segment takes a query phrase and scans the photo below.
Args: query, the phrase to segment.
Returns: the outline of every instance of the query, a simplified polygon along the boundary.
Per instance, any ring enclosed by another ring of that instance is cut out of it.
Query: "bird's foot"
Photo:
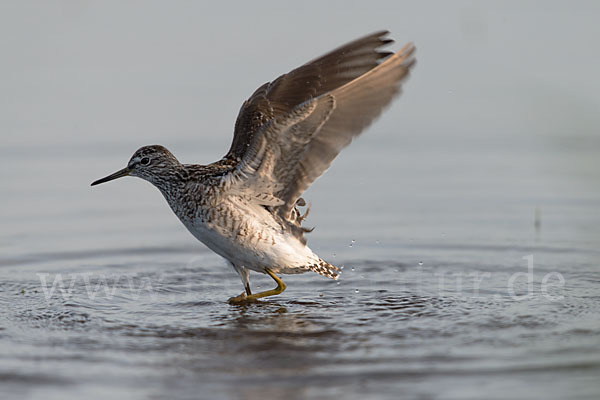
[[[246,292],[242,292],[239,296],[233,297],[228,300],[229,304],[236,305],[244,305],[252,303],[258,303],[260,298],[281,294],[286,288],[286,284],[276,275],[267,267],[264,271],[273,278],[277,282],[277,286],[275,289],[269,290],[263,292],[252,294],[246,294]]]
[[[233,297],[232,297],[228,299],[228,303],[232,305],[245,305],[251,303],[256,303],[257,301],[258,300],[251,295],[249,296],[244,292],[243,291],[240,295]]]

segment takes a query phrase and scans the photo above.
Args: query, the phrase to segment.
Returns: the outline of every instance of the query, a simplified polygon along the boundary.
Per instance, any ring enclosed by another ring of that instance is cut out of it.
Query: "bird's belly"
[[[254,210],[245,210],[241,212],[237,209],[236,218],[232,218],[231,214],[223,213],[230,218],[213,218],[210,222],[200,217],[184,223],[190,232],[199,240],[216,253],[237,265],[262,272],[268,267],[275,272],[290,273],[300,273],[306,270],[304,266],[314,263],[319,258],[308,247],[299,241],[292,235],[284,231],[274,222]]]

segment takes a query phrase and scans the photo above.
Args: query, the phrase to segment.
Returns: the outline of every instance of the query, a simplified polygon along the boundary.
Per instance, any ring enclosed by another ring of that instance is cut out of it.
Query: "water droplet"
[[[351,267],[351,271],[355,271],[355,268],[353,267]]]
[[[359,293],[359,289],[355,289],[355,293]]]
[[[351,244],[350,242],[349,247],[353,247],[353,245],[355,242],[355,240],[351,240]]]
[[[341,265],[340,268],[342,271],[344,269],[344,265]]]
[[[422,266],[423,264],[422,260],[421,262],[420,260],[418,263],[419,266]]]
[[[336,284],[339,285],[340,285],[341,282],[337,281]]]
[[[332,257],[335,258],[336,257],[336,253],[333,253]]]

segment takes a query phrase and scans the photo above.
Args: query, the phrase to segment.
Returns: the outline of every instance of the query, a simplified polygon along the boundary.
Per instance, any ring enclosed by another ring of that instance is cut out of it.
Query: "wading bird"
[[[309,230],[301,225],[307,214],[298,209],[306,204],[300,195],[324,173],[341,150],[370,125],[400,92],[400,87],[414,64],[414,46],[410,43],[395,54],[380,49],[394,41],[387,38],[388,32],[381,31],[348,43],[261,86],[243,103],[235,124],[233,141],[228,152],[220,161],[207,165],[182,164],[166,148],[156,145],[142,147],[135,152],[124,169],[91,183],[95,185],[125,176],[135,176],[150,182],[161,191],[173,211],[192,234],[211,249],[229,261],[242,280],[245,292],[229,299],[230,303],[243,303],[282,293],[287,286],[276,274],[294,274],[312,271],[337,280],[340,269],[322,259],[307,246],[305,235]],[[249,270],[268,274],[277,282],[277,288],[253,294],[250,287]]]

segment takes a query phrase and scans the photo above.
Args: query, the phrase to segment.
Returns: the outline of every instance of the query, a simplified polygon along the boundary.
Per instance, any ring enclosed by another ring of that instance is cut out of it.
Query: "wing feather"
[[[380,52],[376,49],[392,41],[384,37],[388,32],[379,32],[352,42],[316,59],[270,83],[261,86],[243,105],[237,120],[233,143],[225,158],[236,162],[236,167],[224,178],[233,193],[248,196],[260,204],[268,206],[300,236],[304,234],[294,210],[300,196],[314,181],[326,171],[340,151],[373,122],[400,92],[400,85],[407,77],[414,62],[414,46],[409,44],[395,54]]]
[[[243,157],[250,142],[256,133],[264,127],[268,122],[291,112],[294,108],[307,101],[337,88],[349,82],[367,72],[378,65],[380,60],[392,54],[379,48],[394,42],[386,37],[388,31],[379,31],[346,44],[291,71],[281,76],[272,82],[266,83],[260,87],[243,103],[235,123],[234,136],[231,146],[225,158],[238,161]]]
[[[324,96],[318,99],[318,103],[335,101],[335,109],[314,135],[302,154],[294,174],[285,176],[277,176],[278,180],[285,187],[276,195],[286,202],[278,209],[279,215],[287,217],[293,208],[297,199],[316,179],[324,173],[342,149],[348,145],[374,121],[400,92],[400,84],[408,75],[410,68],[416,63],[412,57],[415,50],[413,44],[408,44],[403,49],[369,72]],[[277,175],[278,168],[274,170]]]

